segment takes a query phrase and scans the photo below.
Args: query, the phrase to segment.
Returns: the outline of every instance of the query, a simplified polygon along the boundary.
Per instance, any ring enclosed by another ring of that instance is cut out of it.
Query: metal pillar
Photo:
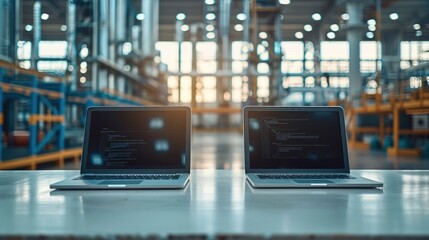
[[[77,74],[78,70],[77,61],[78,54],[77,56],[76,37],[77,33],[76,20],[76,4],[74,0],[68,0],[67,9],[67,31],[68,53],[68,59],[70,63],[71,66],[73,66],[73,69],[71,73],[70,80],[70,90],[72,91],[76,91],[77,89]]]
[[[108,59],[113,62],[116,62],[116,51],[117,41],[116,36],[117,26],[116,26],[118,18],[116,10],[117,5],[117,1],[115,0],[109,0],[108,3],[108,39],[107,43],[108,45]],[[111,73],[107,73],[108,75],[108,79],[107,88],[110,89],[114,89],[116,88],[115,84],[115,80],[116,76],[115,75]],[[126,16],[122,16],[120,17],[124,17]]]
[[[7,9],[7,2],[3,1],[5,0],[0,0],[0,26],[2,26],[2,28],[0,28],[0,59],[3,57],[4,53],[6,38],[7,35],[6,34],[8,31],[8,27],[9,25],[7,24],[8,16],[6,9]]]
[[[397,80],[399,74],[401,70],[400,65],[401,58],[400,54],[400,50],[401,46],[400,46],[402,39],[402,35],[400,31],[396,30],[390,31],[383,31],[383,36],[381,39],[382,44],[381,59],[378,59],[379,62],[380,60],[382,65],[381,67],[383,79],[386,83]],[[377,27],[378,29],[378,24]]]
[[[4,98],[3,92],[3,88],[0,88],[0,133],[2,137],[3,135],[3,127],[4,121],[3,104],[5,103]],[[3,153],[3,140],[1,140],[0,143],[0,162],[1,162],[3,158],[2,159]],[[4,70],[0,68],[0,83],[4,82],[3,81],[3,72]]]
[[[145,16],[145,18],[142,22],[142,48],[144,57],[150,57],[155,55],[155,44],[158,40],[159,16],[159,0],[153,0],[149,1],[145,0],[142,0],[142,12]]]
[[[98,3],[99,5],[99,13],[98,30],[99,34],[98,39],[98,55],[92,57],[95,59],[101,57],[105,59],[109,59],[109,21],[108,17],[109,11],[109,2],[100,0]],[[104,69],[99,69],[97,74],[98,78],[97,80],[98,84],[97,92],[108,87],[108,72]]]
[[[221,42],[220,42],[218,50],[220,54],[220,65],[218,68],[225,72],[230,72],[231,64],[231,54],[229,38],[230,13],[231,9],[231,0],[220,0],[220,7],[220,38]],[[229,77],[225,76],[220,79],[218,87],[218,92],[219,100],[220,104],[225,106],[228,105],[229,98],[227,101],[224,97],[224,93],[230,92],[230,81]]]
[[[281,70],[282,54],[281,42],[283,38],[282,37],[282,24],[281,13],[277,13],[279,14],[276,14],[274,30],[274,47],[273,51],[275,55],[273,61],[273,67],[272,71],[273,75],[273,79],[272,83],[270,87],[270,96],[271,102],[282,99],[280,99],[283,94],[283,88],[282,86],[283,78]]]
[[[98,74],[98,63],[95,58],[98,56],[99,50],[99,44],[98,40],[99,36],[99,27],[98,27],[100,19],[99,12],[99,3],[98,5],[99,0],[93,0],[93,25],[92,46],[92,56],[94,60],[93,59],[92,66],[92,92],[95,93],[97,92],[99,87]]]
[[[183,20],[176,20],[176,30],[175,39],[177,43],[178,41],[178,71],[180,74],[182,70],[181,66],[182,60],[182,43],[184,39],[184,34],[182,30],[181,32],[181,27],[183,24]],[[179,92],[178,96],[179,102],[181,98],[181,76],[178,76],[178,90],[179,88],[178,94]]]
[[[348,0],[346,6],[346,10],[349,16],[349,19],[347,23],[347,39],[349,43],[349,53],[350,57],[349,64],[349,94],[352,98],[360,93],[362,88],[362,79],[360,69],[360,42],[362,38],[362,30],[363,26],[362,21],[362,14],[363,8],[362,1],[358,0]]]
[[[39,56],[39,43],[41,39],[41,4],[40,0],[36,0],[33,6],[33,37],[32,52],[32,56],[31,67],[35,69],[37,69],[37,64]]]
[[[11,39],[10,50],[10,54],[9,56],[14,60],[12,61],[17,61],[17,45],[18,41],[20,38],[20,16],[21,0],[13,0],[14,3],[13,8],[12,19],[13,17],[13,28],[11,29],[11,33],[12,35],[10,39]]]
[[[197,24],[193,24],[190,29],[191,33],[192,53],[192,72],[196,72],[197,70],[197,58],[196,47],[198,30],[198,26]],[[191,95],[192,95],[191,100],[191,106],[194,107],[196,106],[196,76],[194,75],[192,76]]]
[[[126,30],[127,28],[126,23],[127,9],[126,7],[129,1],[123,0],[116,0],[117,7],[116,8],[117,12],[116,13],[116,42],[121,44],[116,44],[116,51],[121,52],[118,48],[123,46],[123,45],[126,40]],[[123,76],[119,76],[116,81],[117,89],[119,91],[123,93],[125,93],[126,88],[125,86],[126,84],[125,79]],[[122,54],[121,55],[121,56],[117,58],[116,62],[118,66],[122,68],[125,64],[125,61]]]
[[[31,155],[33,155],[37,154],[37,146],[38,130],[37,121],[30,121],[29,124],[29,148]],[[34,116],[38,114],[39,100],[38,102],[39,97],[37,91],[33,91],[30,95],[30,116]],[[38,89],[38,80],[36,76],[32,76],[32,88],[34,89]]]

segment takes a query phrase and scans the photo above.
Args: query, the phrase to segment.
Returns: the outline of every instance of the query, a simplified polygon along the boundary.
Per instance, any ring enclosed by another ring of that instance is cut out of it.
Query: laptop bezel
[[[247,106],[243,108],[243,122],[244,142],[245,164],[245,173],[312,173],[344,173],[349,174],[350,172],[348,155],[347,142],[344,120],[344,112],[342,107],[338,106],[310,106],[295,107],[273,106]],[[333,111],[338,113],[340,122],[340,131],[343,155],[344,169],[251,169],[250,166],[249,148],[246,146],[249,146],[249,131],[248,116],[250,111],[266,111],[264,112],[274,111]]]
[[[99,106],[94,107],[89,107],[86,112],[86,121],[84,129],[84,139],[82,155],[81,162],[81,174],[153,174],[190,173],[190,151],[191,125],[191,118],[192,120],[191,112],[191,108],[187,106],[170,106],[144,107],[117,107]],[[92,113],[96,111],[116,111],[120,112],[131,111],[143,111],[147,112],[156,111],[184,111],[186,114],[186,146],[186,154],[185,152],[186,157],[185,164],[184,168],[174,169],[88,169],[87,166],[88,152],[90,127],[91,125]]]

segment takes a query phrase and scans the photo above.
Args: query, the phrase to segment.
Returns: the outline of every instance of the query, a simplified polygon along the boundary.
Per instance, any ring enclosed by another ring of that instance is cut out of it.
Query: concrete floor
[[[244,168],[244,162],[243,137],[241,133],[237,132],[209,132],[195,131],[192,140],[192,169],[240,169]],[[412,157],[392,157],[381,151],[374,151],[349,149],[350,168],[355,169],[429,169],[429,159],[423,159]],[[80,166],[70,163],[66,163],[66,169],[79,169]],[[53,169],[53,166],[46,166],[46,169]]]

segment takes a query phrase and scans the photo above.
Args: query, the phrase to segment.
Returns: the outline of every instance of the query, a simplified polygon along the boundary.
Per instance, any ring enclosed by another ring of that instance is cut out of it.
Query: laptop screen
[[[277,108],[267,111],[256,108],[247,111],[247,120],[249,164],[251,169],[345,169],[344,162],[342,139],[340,124],[340,115],[342,111],[321,110],[316,108],[295,108],[299,110]]]
[[[91,120],[90,121],[89,132],[85,134],[87,139],[86,170],[101,169],[106,170],[129,169],[133,170],[146,169],[184,169],[188,160],[187,147],[189,137],[187,131],[189,131],[187,111],[181,110],[176,112],[170,108],[157,108],[157,110],[149,110],[142,108],[110,108],[107,110],[99,110],[100,108],[95,108],[95,110],[89,112]]]

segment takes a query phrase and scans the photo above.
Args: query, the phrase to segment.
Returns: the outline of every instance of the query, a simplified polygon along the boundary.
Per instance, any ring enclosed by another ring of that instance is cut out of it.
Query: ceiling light
[[[339,30],[339,25],[335,24],[332,24],[330,27],[331,30],[335,32]]]
[[[188,27],[190,26],[185,24],[181,26],[181,30],[185,32],[189,30],[190,28]]]
[[[83,68],[87,68],[87,62],[81,62],[80,67]]]
[[[176,19],[180,21],[185,19],[186,17],[187,16],[183,13],[179,13],[176,15]]]
[[[239,32],[243,31],[244,28],[242,24],[236,24],[234,27],[235,30]]]
[[[329,39],[334,39],[335,37],[335,33],[333,32],[329,32],[328,31],[327,36]]]
[[[312,31],[312,26],[310,24],[306,24],[305,26],[304,24],[304,30],[308,32]]]
[[[391,13],[389,16],[391,20],[397,20],[399,17],[400,16],[396,13]]]
[[[376,26],[374,25],[369,25],[368,28],[370,31],[375,31],[376,30]]]
[[[261,32],[260,31],[259,36],[261,39],[266,39],[268,36],[266,32]]]
[[[413,27],[414,30],[420,30],[421,27],[420,24],[414,24]]]
[[[283,5],[287,5],[290,4],[290,0],[279,0],[279,3]]]
[[[209,5],[213,5],[215,2],[214,0],[205,0],[205,4]]]
[[[64,32],[67,31],[67,26],[65,25],[61,25],[60,30]]]
[[[29,32],[30,31],[32,31],[33,27],[32,25],[26,25],[25,28],[25,30]]]
[[[368,25],[376,25],[376,23],[375,19],[369,19],[367,22]]]
[[[141,13],[140,13],[136,15],[136,19],[141,21],[145,19],[145,14]]]
[[[237,14],[236,18],[241,21],[244,21],[247,17],[244,13],[240,13],[238,14]]]
[[[349,14],[345,13],[341,15],[341,19],[345,21],[349,20]]]
[[[41,16],[41,19],[44,20],[48,20],[49,18],[49,14],[45,13],[44,12]]]
[[[210,21],[215,20],[216,16],[214,13],[209,13],[207,14],[206,14],[205,18]]]
[[[214,25],[210,24],[206,26],[206,31],[214,31]]]
[[[423,31],[419,30],[417,31],[416,32],[416,36],[418,37],[422,36],[422,32]]]
[[[215,37],[215,33],[213,32],[208,32],[206,35],[207,38],[210,39],[214,39]]]
[[[321,15],[319,13],[315,13],[312,15],[312,19],[316,21],[318,21],[322,19]]]
[[[370,39],[374,38],[374,33],[372,32],[367,32],[366,35],[366,37]]]
[[[295,37],[298,39],[302,39],[304,36],[302,32],[299,31],[295,33]]]
[[[82,84],[86,82],[86,77],[82,76],[80,79],[80,81]]]

